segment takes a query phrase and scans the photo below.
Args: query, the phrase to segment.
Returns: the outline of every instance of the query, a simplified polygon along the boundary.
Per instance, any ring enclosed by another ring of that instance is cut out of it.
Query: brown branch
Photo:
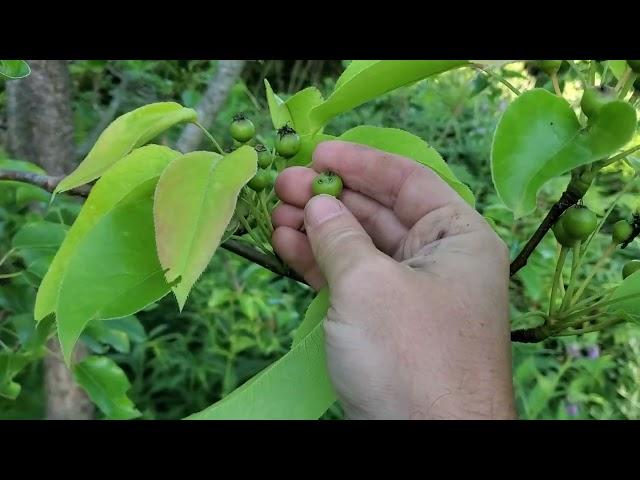
[[[510,275],[511,277],[527,264],[529,256],[531,255],[546,234],[553,226],[564,212],[579,201],[582,195],[572,188],[567,188],[560,198],[551,208],[541,224],[517,256],[510,265]]]
[[[287,277],[301,283],[306,284],[308,283],[294,272],[283,267],[276,257],[263,253],[256,249],[240,241],[232,239],[229,239],[221,244],[221,247],[255,263],[281,276]]]
[[[543,326],[531,328],[516,330],[511,332],[511,341],[521,343],[536,343],[541,342],[549,337],[549,332]]]
[[[261,266],[277,274],[291,279],[304,284],[308,284],[294,272],[284,267],[277,257],[268,255],[238,240],[230,239],[221,244],[221,247]],[[0,170],[0,180],[6,180],[17,181],[37,186],[47,191],[52,192],[64,176],[50,176],[29,172],[5,170]],[[91,189],[90,184],[65,192],[66,193],[82,197],[87,197]]]
[[[49,192],[53,192],[58,184],[65,176],[49,176],[31,172],[8,170],[0,170],[0,180],[16,181],[26,183],[37,186]],[[66,192],[67,194],[82,197],[87,197],[91,187],[88,185],[72,189]]]

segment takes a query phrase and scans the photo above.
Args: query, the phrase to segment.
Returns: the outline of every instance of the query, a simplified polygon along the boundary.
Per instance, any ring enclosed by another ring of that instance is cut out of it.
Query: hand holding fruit
[[[273,245],[279,256],[318,290],[328,283],[332,302],[325,323],[327,358],[331,378],[348,418],[514,418],[507,292],[509,264],[507,250],[486,221],[433,172],[411,160],[354,144],[335,141],[320,144],[314,153],[312,168],[292,167],[283,171],[276,181],[275,190],[282,202],[273,213]],[[327,194],[314,195],[314,179],[321,173],[330,171],[345,184],[339,200]]]

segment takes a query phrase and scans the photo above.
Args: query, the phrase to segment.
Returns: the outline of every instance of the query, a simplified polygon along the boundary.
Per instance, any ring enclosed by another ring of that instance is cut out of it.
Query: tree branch
[[[16,181],[26,183],[37,186],[49,192],[53,192],[64,176],[49,176],[31,172],[8,170],[4,170],[0,169],[0,180]],[[88,185],[75,188],[66,192],[67,194],[82,197],[87,197],[91,187]]]
[[[196,109],[197,110],[199,123],[206,128],[210,127],[227,98],[233,86],[240,75],[243,68],[246,62],[245,60],[220,60],[216,72],[209,82],[207,89]],[[187,124],[182,132],[176,144],[176,148],[182,152],[191,151],[197,149],[203,137],[203,132],[195,124]]]
[[[541,224],[517,256],[510,265],[510,275],[511,277],[527,264],[528,259],[546,234],[553,226],[564,212],[570,207],[576,204],[582,196],[575,190],[571,188],[567,188],[560,198],[551,208]]]
[[[278,275],[283,276],[304,284],[308,284],[299,275],[283,266],[278,260],[277,257],[268,255],[242,242],[230,238],[219,246],[257,264]],[[7,170],[0,170],[0,180],[4,180],[17,181],[37,186],[49,192],[53,192],[58,184],[65,176],[49,176],[31,172],[27,172]],[[64,193],[66,193],[81,197],[87,197],[92,186],[86,185]]]

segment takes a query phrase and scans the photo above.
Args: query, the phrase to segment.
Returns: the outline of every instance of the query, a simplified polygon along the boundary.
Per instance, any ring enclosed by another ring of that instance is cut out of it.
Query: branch
[[[257,264],[278,275],[283,276],[304,284],[308,284],[302,278],[282,265],[275,256],[267,255],[252,247],[237,240],[230,239],[219,245],[223,248]],[[52,192],[64,176],[50,176],[29,172],[5,170],[0,170],[0,180],[6,180],[17,181],[37,186],[47,191]],[[91,189],[90,184],[65,192],[66,193],[81,197],[87,197]]]
[[[37,186],[49,192],[53,192],[58,184],[65,176],[49,176],[31,172],[7,170],[0,170],[0,180],[17,181]],[[87,197],[91,187],[88,185],[75,188],[66,192],[68,194],[81,197]]]
[[[521,343],[536,343],[541,342],[549,337],[549,332],[543,326],[531,328],[516,330],[511,332],[511,341]]]
[[[221,247],[255,263],[277,274],[291,279],[304,284],[308,283],[295,273],[284,268],[282,266],[276,257],[264,254],[264,253],[240,241],[232,239],[229,239],[221,244]]]
[[[564,212],[570,207],[574,205],[580,200],[581,196],[578,192],[571,188],[567,188],[560,198],[551,208],[541,224],[526,244],[522,250],[513,261],[510,266],[510,275],[511,277],[527,264],[528,259],[546,234],[553,226]]]
[[[201,101],[196,109],[199,122],[205,129],[210,127],[227,98],[233,86],[240,75],[243,68],[246,62],[245,60],[220,60],[218,64],[217,71],[211,79]],[[203,133],[196,125],[187,124],[182,132],[176,144],[178,150],[183,152],[196,150],[202,140]]]

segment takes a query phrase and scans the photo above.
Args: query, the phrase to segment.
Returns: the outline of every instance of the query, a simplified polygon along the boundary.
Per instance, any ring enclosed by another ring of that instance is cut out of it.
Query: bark
[[[31,74],[26,78],[7,82],[8,136],[8,150],[17,159],[30,161],[41,166],[48,172],[54,175],[69,173],[73,168],[74,144],[73,116],[71,106],[71,84],[67,61],[63,60],[30,60]],[[93,405],[82,389],[76,384],[70,371],[62,362],[58,340],[54,338],[47,344],[52,353],[45,359],[45,385],[47,400],[46,410],[48,419],[89,419],[93,417]],[[76,358],[80,359],[86,356],[86,350],[79,345]]]
[[[74,149],[73,120],[70,97],[71,85],[67,62],[62,60],[30,60],[31,74],[24,79],[7,81],[8,140],[8,151],[17,159],[30,161],[41,166],[50,174],[57,175],[70,172],[73,168]]]
[[[211,79],[204,95],[200,103],[196,109],[198,113],[198,122],[206,128],[211,126],[229,94],[232,87],[239,77],[246,62],[245,60],[220,60],[216,72]],[[192,124],[187,124],[177,142],[176,148],[183,153],[186,152],[196,150],[199,146],[203,138],[203,132],[196,126]]]

